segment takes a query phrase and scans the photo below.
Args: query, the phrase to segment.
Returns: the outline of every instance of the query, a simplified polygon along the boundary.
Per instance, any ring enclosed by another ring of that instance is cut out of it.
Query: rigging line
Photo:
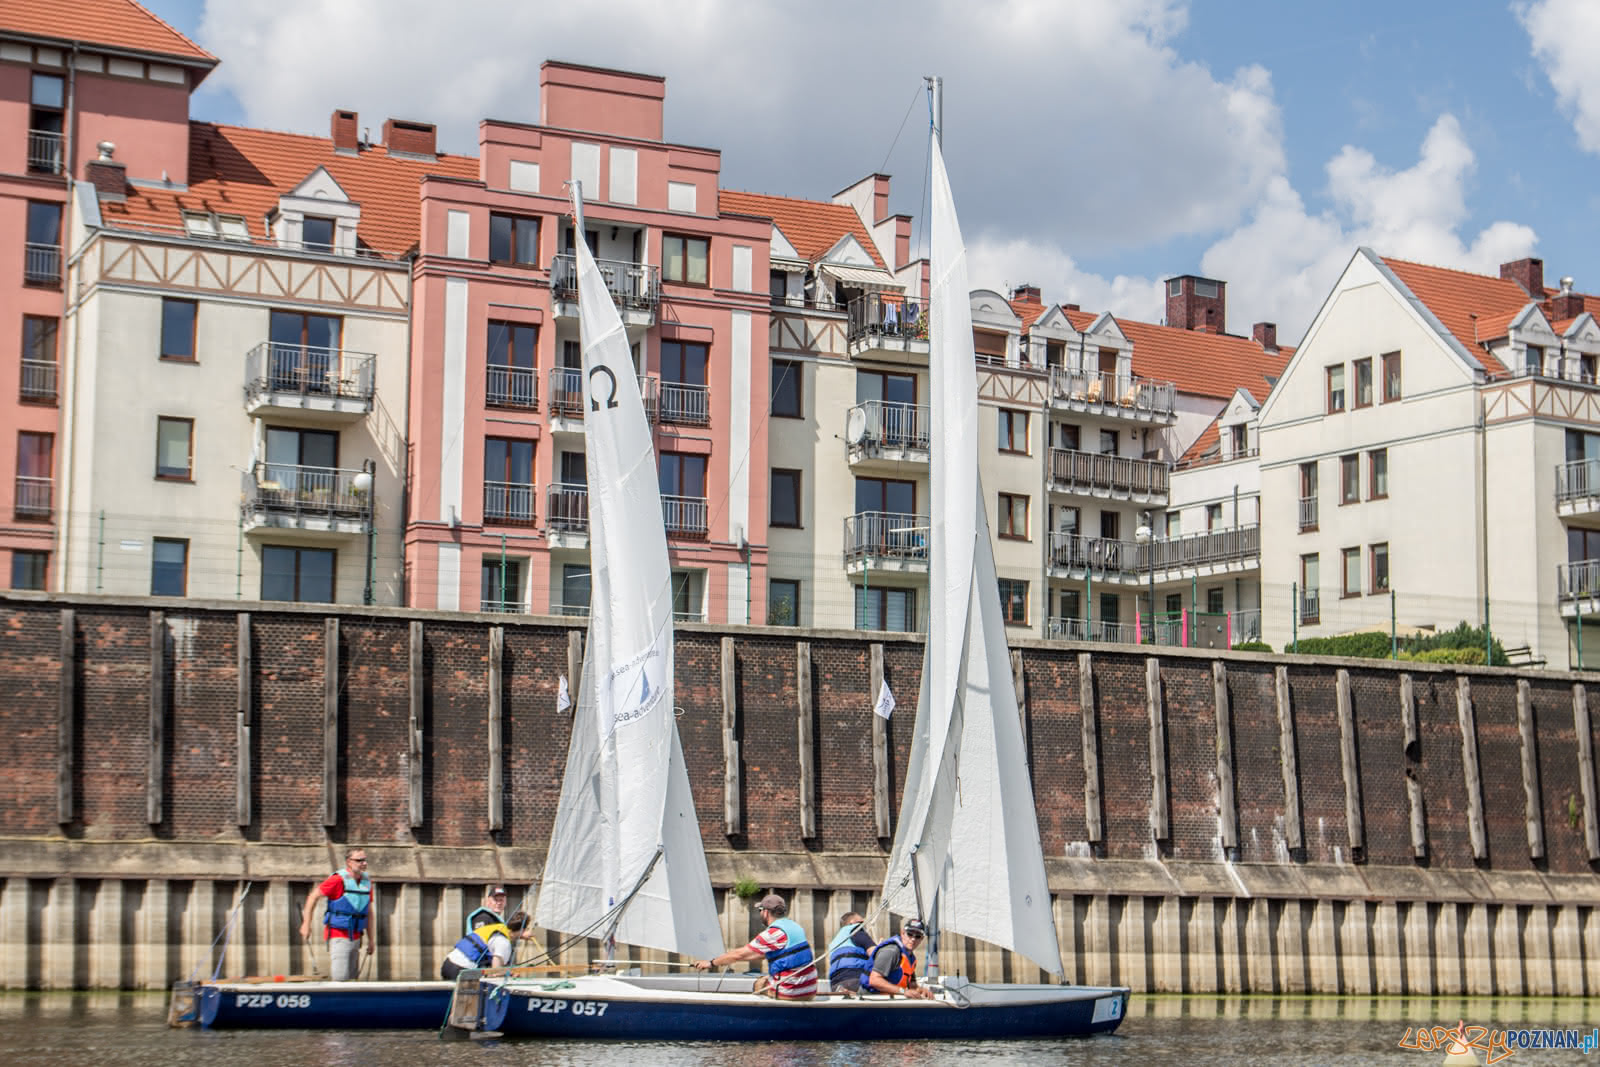
[[[917,95],[923,92],[923,87],[919,86],[915,91],[900,125],[879,169],[880,174],[886,169],[889,159],[903,131],[911,113],[915,106]]]

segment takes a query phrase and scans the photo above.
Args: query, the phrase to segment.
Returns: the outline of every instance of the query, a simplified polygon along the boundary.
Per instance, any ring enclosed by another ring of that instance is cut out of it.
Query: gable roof
[[[718,192],[719,210],[723,212],[770,218],[802,258],[814,263],[836,246],[845,236],[853,236],[878,267],[888,269],[855,209],[845,205],[766,194],[725,190]]]
[[[185,191],[130,185],[125,202],[101,202],[102,216],[108,226],[122,222],[182,228],[184,210],[245,216],[253,236],[263,234],[263,217],[277,209],[279,198],[298,186],[321,166],[362,210],[357,236],[361,245],[388,256],[399,256],[419,241],[419,182],[428,174],[477,180],[479,169],[476,157],[442,154],[435,160],[393,157],[380,145],[352,155],[334,153],[332,139],[206,123],[190,122],[190,184]]]
[[[1381,257],[1381,261],[1444,326],[1454,338],[1479,360],[1490,373],[1505,373],[1505,366],[1485,349],[1483,342],[1497,336],[1506,335],[1505,327],[1530,302],[1530,298],[1516,282],[1486,275]]]
[[[216,65],[218,60],[154,14],[131,0],[7,0],[0,8],[0,30],[71,43],[95,45],[181,60],[191,64],[200,63],[208,68]]]
[[[1181,467],[1199,465],[1203,460],[1220,458],[1220,421],[1221,416],[1220,412],[1206,427],[1179,459],[1176,466]]]
[[[1172,381],[1180,392],[1228,401],[1240,387],[1254,394],[1265,395],[1282,374],[1293,353],[1293,348],[1280,348],[1276,353],[1268,352],[1252,338],[1207,333],[1129,320],[1118,320],[1133,346],[1133,373],[1154,379]]]
[[[1008,302],[1021,321],[1023,331],[1025,332],[1050,309],[1043,303],[1030,300],[1013,299]]]

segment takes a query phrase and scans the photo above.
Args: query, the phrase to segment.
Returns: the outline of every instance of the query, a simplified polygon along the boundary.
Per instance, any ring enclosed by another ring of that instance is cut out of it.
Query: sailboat
[[[644,412],[631,388],[631,365],[618,318],[590,255],[577,248],[592,489],[634,475],[590,508],[595,582],[590,640],[558,817],[536,915],[538,924],[570,933],[615,932],[623,941],[706,957],[720,951],[704,858],[670,710],[671,633],[665,586],[668,576]],[[930,585],[933,605],[906,786],[883,894],[890,912],[936,916],[943,928],[1014,950],[1057,976],[1063,975],[1001,618],[995,569],[977,472],[976,381],[964,250],[939,143],[940,82],[930,78],[933,94],[931,339],[933,521]],[[558,980],[519,977],[471,972],[459,978],[450,1023],[461,1028],[550,1036],[663,1040],[822,1040],[1057,1037],[1109,1032],[1121,1024],[1129,994],[1127,988],[973,983],[950,975],[929,980],[932,1000],[876,996],[788,1002],[753,996],[751,976],[607,974]],[[642,700],[636,676],[668,688],[652,711],[622,722]],[[660,782],[632,798],[638,807],[624,806],[623,778],[630,772]],[[617,400],[621,410],[595,418],[606,398]],[[632,565],[626,576],[614,570],[620,551]]]

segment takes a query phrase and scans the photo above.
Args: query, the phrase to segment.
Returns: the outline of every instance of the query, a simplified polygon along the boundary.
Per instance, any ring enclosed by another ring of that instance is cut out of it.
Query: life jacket
[[[897,945],[900,950],[900,956],[887,978],[888,982],[903,989],[909,987],[916,968],[916,956],[898,934],[876,944],[871,954],[874,959],[879,949],[891,944]]]
[[[833,983],[853,973],[865,972],[871,968],[871,957],[868,951],[855,941],[854,935],[861,927],[861,923],[853,923],[840,931],[830,946],[828,960],[828,979]]]
[[[466,918],[465,928],[469,933],[481,925],[492,923],[503,923],[504,919],[499,914],[488,907],[480,906]]]
[[[781,949],[772,950],[765,953],[770,975],[774,977],[805,967],[813,962],[814,956],[803,930],[797,923],[787,918],[778,918],[769,925],[782,930],[786,937],[786,946]]]
[[[330,930],[337,930],[352,938],[360,936],[365,931],[370,903],[371,882],[365,876],[358,880],[346,869],[334,873],[342,878],[344,885],[343,896],[328,902],[324,917],[324,924]]]
[[[500,934],[508,939],[512,938],[511,930],[502,923],[496,922],[479,926],[458,941],[454,947],[471,961],[471,966],[479,967],[492,958],[492,954],[488,941],[493,935]]]

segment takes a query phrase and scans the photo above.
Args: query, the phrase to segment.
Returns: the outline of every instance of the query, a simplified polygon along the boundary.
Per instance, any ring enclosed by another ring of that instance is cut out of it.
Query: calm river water
[[[1466,1023],[1512,1031],[1552,1028],[1590,1032],[1600,1026],[1600,1003],[1576,1001],[1439,998],[1394,999],[1136,996],[1117,1035],[1064,1042],[956,1042],[755,1045],[471,1040],[441,1043],[432,1032],[170,1031],[165,1026],[166,998],[161,994],[0,994],[0,1056],[12,1064],[183,1065],[250,1067],[361,1065],[575,1065],[579,1067],[727,1065],[751,1067],[864,1064],[886,1067],[1044,1063],[1077,1064],[1181,1064],[1187,1067],[1242,1067],[1246,1064],[1440,1064],[1443,1052],[1400,1048],[1409,1026]],[[1600,1063],[1600,1053],[1515,1049],[1502,1065]]]

